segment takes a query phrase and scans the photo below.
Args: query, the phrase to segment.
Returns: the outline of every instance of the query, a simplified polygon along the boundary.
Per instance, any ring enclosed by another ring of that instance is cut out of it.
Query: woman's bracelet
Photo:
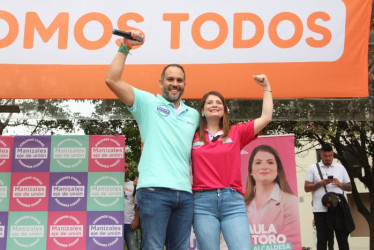
[[[264,92],[267,91],[271,93],[273,92],[270,90],[265,90],[264,88]]]

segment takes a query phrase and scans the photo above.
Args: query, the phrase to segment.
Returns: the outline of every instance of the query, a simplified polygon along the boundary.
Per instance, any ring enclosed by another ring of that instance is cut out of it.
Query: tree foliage
[[[71,133],[74,132],[74,122],[66,117],[71,116],[66,106],[60,104],[64,101],[58,100],[0,100],[0,105],[19,105],[22,116],[18,117],[12,113],[5,114],[0,116],[0,135],[2,135],[6,129],[13,128],[23,128],[27,134],[39,134],[37,135],[54,134],[63,131],[67,133]]]

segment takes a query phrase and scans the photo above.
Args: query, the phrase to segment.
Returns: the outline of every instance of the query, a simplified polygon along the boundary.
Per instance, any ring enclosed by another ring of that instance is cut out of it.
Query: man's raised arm
[[[143,36],[140,31],[136,30],[129,31],[134,39],[130,39],[124,38],[122,40],[122,44],[115,56],[110,66],[106,76],[105,81],[108,86],[112,91],[125,105],[129,106],[133,106],[134,102],[134,94],[132,86],[126,82],[122,81],[121,78],[126,60],[130,50],[133,45],[140,45],[144,42],[136,40]]]

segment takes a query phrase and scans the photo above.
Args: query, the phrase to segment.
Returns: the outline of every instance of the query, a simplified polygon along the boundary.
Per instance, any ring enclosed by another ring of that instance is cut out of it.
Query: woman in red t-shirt
[[[250,234],[243,194],[241,179],[240,162],[240,153],[243,147],[256,138],[257,134],[272,120],[273,105],[271,87],[265,75],[255,75],[253,80],[263,87],[264,96],[261,117],[251,121],[230,127],[226,101],[220,93],[212,91],[204,95],[199,107],[200,121],[200,127],[193,140],[192,151],[193,190],[194,194],[194,214],[193,225],[200,250],[219,250],[221,230],[230,250],[242,250],[251,249],[250,242]]]

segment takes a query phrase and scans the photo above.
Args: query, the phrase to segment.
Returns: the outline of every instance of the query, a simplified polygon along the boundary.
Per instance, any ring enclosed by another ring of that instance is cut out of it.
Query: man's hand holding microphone
[[[144,38],[141,32],[138,30],[120,31],[122,30],[113,29],[113,34],[116,35],[123,37],[122,41],[122,45],[128,45],[132,46],[141,45],[144,43]],[[130,47],[129,49],[131,49]]]

